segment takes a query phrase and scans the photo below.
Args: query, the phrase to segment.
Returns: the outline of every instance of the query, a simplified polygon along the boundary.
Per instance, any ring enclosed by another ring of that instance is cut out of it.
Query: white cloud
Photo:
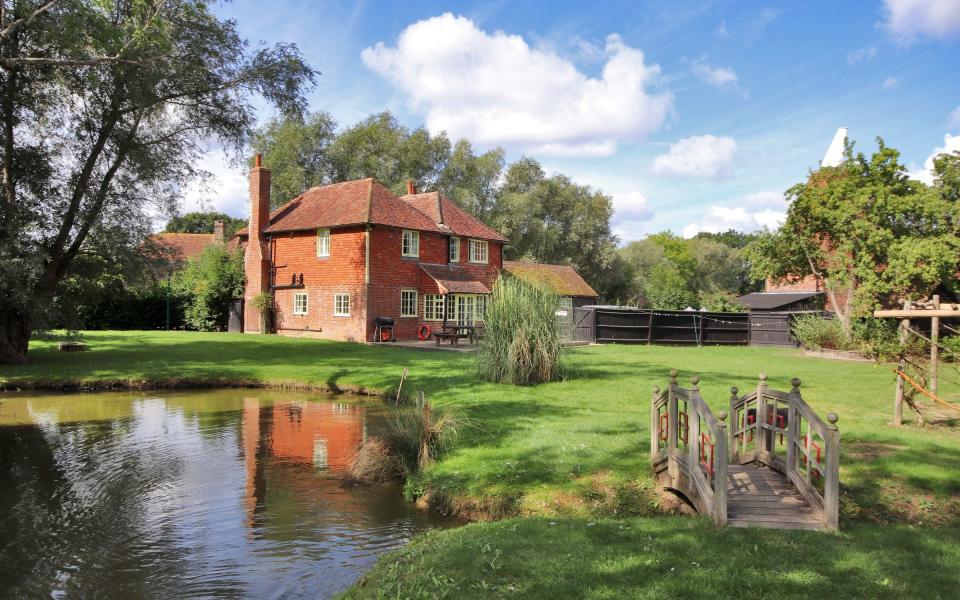
[[[204,154],[197,165],[198,169],[208,172],[210,176],[204,180],[195,181],[184,188],[181,206],[183,212],[203,210],[214,210],[224,212],[235,217],[247,217],[249,213],[249,187],[247,175],[243,167],[232,163],[228,156],[220,149],[211,149]]]
[[[956,135],[944,134],[944,146],[935,148],[931,154],[926,159],[922,170],[909,172],[910,177],[928,184],[932,184],[934,180],[934,158],[940,154],[960,151],[960,135]]]
[[[712,67],[705,62],[705,57],[694,61],[692,67],[694,74],[704,82],[716,87],[723,87],[738,83],[738,76],[732,68],[726,67]]]
[[[653,166],[653,172],[659,175],[720,178],[731,175],[737,146],[735,140],[730,137],[718,137],[710,134],[681,139],[671,145],[668,153],[656,157]]]
[[[615,193],[611,194],[613,202],[614,214],[614,219],[620,221],[643,221],[650,220],[653,216],[653,212],[646,197],[639,192],[635,191],[621,193]]]
[[[885,20],[882,25],[899,43],[909,44],[923,37],[945,40],[955,37],[960,33],[960,3],[956,0],[884,0],[885,8]]]
[[[882,84],[882,89],[887,90],[895,89],[899,83],[898,79],[893,77],[886,77]]]
[[[721,20],[721,21],[716,28],[714,32],[716,36],[724,38],[729,35],[727,27],[725,20]]]
[[[364,65],[388,79],[407,96],[413,108],[424,112],[427,126],[433,132],[445,130],[453,137],[465,137],[481,145],[510,145],[547,154],[577,154],[608,155],[614,153],[618,142],[639,140],[662,125],[674,102],[671,93],[652,93],[648,89],[660,76],[660,66],[645,64],[643,51],[626,45],[616,34],[608,36],[603,49],[605,60],[599,79],[589,77],[548,48],[532,48],[522,37],[498,31],[491,34],[480,29],[469,19],[448,14],[412,23],[401,33],[394,48],[381,42],[362,51]]]
[[[682,229],[682,235],[687,238],[693,237],[700,232],[718,233],[732,229],[745,232],[754,232],[765,228],[774,229],[781,225],[786,215],[787,202],[782,193],[772,192],[760,192],[746,195],[737,206],[721,205],[712,205],[700,223],[691,223]]]
[[[870,62],[875,58],[878,52],[877,48],[874,46],[867,46],[859,48],[848,53],[846,57],[848,64],[852,66],[862,62]]]
[[[955,128],[960,129],[960,105],[948,115],[948,119],[947,124],[948,128]]]

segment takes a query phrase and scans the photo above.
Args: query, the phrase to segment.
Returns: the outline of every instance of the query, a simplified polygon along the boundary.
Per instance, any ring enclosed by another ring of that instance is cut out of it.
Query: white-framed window
[[[350,293],[338,293],[334,295],[334,316],[350,316]]]
[[[443,320],[444,313],[445,297],[439,294],[430,294],[424,296],[424,320],[439,321]]]
[[[317,257],[330,257],[330,230],[325,228],[317,229]]]
[[[460,247],[461,241],[459,237],[453,236],[449,238],[449,262],[453,263],[460,261]]]
[[[401,291],[400,313],[402,317],[417,317],[417,290],[408,290],[406,289]]]
[[[308,294],[303,292],[294,293],[293,302],[293,314],[298,315],[304,315],[308,314]]]
[[[488,242],[481,240],[469,240],[469,247],[470,254],[469,259],[471,263],[488,263]]]
[[[402,230],[402,256],[409,257],[419,257],[419,231],[411,230]]]

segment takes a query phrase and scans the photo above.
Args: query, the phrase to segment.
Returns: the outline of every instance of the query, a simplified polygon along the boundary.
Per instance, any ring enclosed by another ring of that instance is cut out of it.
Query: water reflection
[[[418,511],[402,501],[398,488],[344,488],[338,478],[369,431],[374,434],[385,418],[380,407],[339,403],[328,397],[228,390],[211,392],[170,394],[162,398],[119,394],[3,397],[0,401],[0,595],[12,597],[326,597],[347,587],[385,551],[405,542],[412,535],[428,527],[456,525],[452,521]]]

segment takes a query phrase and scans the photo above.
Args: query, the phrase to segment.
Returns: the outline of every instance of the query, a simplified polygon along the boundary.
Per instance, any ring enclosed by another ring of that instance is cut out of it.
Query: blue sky
[[[880,0],[840,2],[474,2],[255,2],[244,0],[217,7],[219,14],[236,20],[241,33],[253,43],[294,42],[322,74],[309,98],[311,110],[330,112],[342,127],[386,109],[411,128],[422,125],[470,139],[479,150],[502,144],[511,160],[526,154],[537,158],[551,172],[561,172],[612,195],[615,207],[614,227],[624,242],[666,229],[690,235],[699,230],[750,229],[776,225],[785,208],[781,193],[818,164],[838,127],[847,127],[860,149],[873,150],[878,135],[899,150],[918,178],[925,178],[924,164],[937,148],[960,149],[960,0]],[[189,191],[186,205],[205,204],[247,217],[245,174],[214,153],[203,163],[216,177],[207,189]]]

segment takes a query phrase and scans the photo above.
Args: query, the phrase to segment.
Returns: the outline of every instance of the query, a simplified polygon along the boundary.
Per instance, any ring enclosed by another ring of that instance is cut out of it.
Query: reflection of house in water
[[[252,515],[258,503],[266,497],[269,481],[279,477],[285,481],[284,487],[296,487],[314,481],[316,470],[338,474],[346,472],[366,434],[365,413],[362,407],[339,403],[296,401],[262,403],[257,398],[244,398],[242,432],[247,491],[245,501],[248,514]],[[291,467],[301,475],[291,472],[282,476],[283,466]]]
[[[275,403],[272,408],[272,420],[271,455],[276,458],[309,463],[318,469],[328,469],[334,473],[342,473],[349,469],[352,459],[364,437],[364,426],[363,411],[359,407],[337,403],[297,402]]]

